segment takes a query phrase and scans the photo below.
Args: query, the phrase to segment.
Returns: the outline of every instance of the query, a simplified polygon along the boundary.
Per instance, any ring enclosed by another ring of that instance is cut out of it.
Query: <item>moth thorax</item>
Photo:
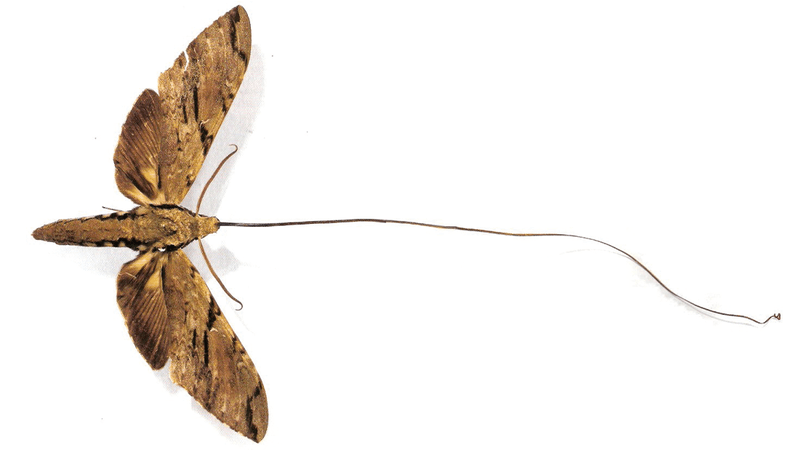
[[[219,221],[215,218],[198,215],[182,207],[174,205],[154,205],[137,207],[133,212],[135,217],[137,238],[143,242],[149,242],[152,247],[161,248],[180,248],[194,240],[202,238],[209,234],[216,232],[219,228]]]

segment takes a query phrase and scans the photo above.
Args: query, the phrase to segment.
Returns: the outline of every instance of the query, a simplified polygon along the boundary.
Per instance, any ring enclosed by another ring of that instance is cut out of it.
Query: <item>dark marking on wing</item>
[[[203,336],[203,348],[204,354],[203,365],[208,367],[209,355],[208,332],[209,331],[204,331]]]
[[[194,115],[194,120],[200,124],[202,128],[202,124],[200,121],[199,116],[199,112],[198,91],[197,86],[195,86],[192,90],[193,103]]]

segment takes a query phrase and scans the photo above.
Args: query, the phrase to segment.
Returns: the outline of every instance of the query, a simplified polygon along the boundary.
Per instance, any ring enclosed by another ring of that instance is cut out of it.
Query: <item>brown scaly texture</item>
[[[138,257],[123,266],[117,280],[117,301],[137,349],[153,369],[161,368],[171,359],[170,374],[173,381],[183,387],[212,414],[235,430],[257,442],[264,437],[268,422],[267,402],[264,387],[253,363],[218,307],[201,277],[180,248],[219,229],[219,220],[193,213],[179,206],[195,179],[216,134],[241,84],[250,56],[250,24],[245,10],[239,6],[228,12],[203,31],[159,78],[159,93],[146,89],[136,101],[124,124],[114,156],[116,182],[120,191],[140,206],[130,211],[55,222],[33,231],[34,238],[64,244],[99,246],[127,246],[141,251]]]
[[[175,383],[183,387],[206,409],[232,428],[257,442],[265,436],[268,420],[267,401],[264,387],[252,361],[211,295],[203,279],[182,251],[178,250],[172,252],[144,251],[137,258],[123,266],[118,278],[118,302],[137,347],[153,369],[159,369],[171,358],[170,376]]]
[[[230,107],[242,81],[250,58],[251,36],[249,19],[244,9],[238,6],[222,17],[200,34],[176,60],[171,68],[160,75],[158,85],[162,108],[168,127],[162,142],[163,147],[159,157],[159,166],[161,170],[161,181],[167,202],[179,203],[189,190]]]

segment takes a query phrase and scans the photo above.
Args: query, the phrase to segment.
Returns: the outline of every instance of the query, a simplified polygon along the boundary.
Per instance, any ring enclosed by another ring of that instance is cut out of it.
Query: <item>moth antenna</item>
[[[199,238],[197,241],[199,245],[202,255],[212,275],[219,284],[225,293],[234,301],[240,305],[236,310],[241,311],[243,307],[242,302],[235,298],[226,287],[214,270],[207,256],[203,246],[202,242]]]
[[[213,268],[206,254],[202,242],[199,238],[197,241],[199,245],[202,255],[212,275],[226,294],[234,301],[239,304],[238,312],[243,308],[243,304],[235,297],[231,294]],[[231,144],[234,148],[234,150],[222,160],[205,185],[202,190],[197,203],[195,214],[199,214],[200,207],[205,194],[209,186],[224,165],[238,150],[238,146]]]
[[[590,241],[609,247],[632,261],[641,268],[663,288],[670,294],[679,300],[697,309],[716,315],[735,318],[746,319],[760,325],[764,325],[772,319],[781,320],[781,313],[776,313],[761,322],[748,316],[721,312],[697,304],[677,294],[656,276],[651,270],[629,253],[615,246],[595,238],[571,234],[557,233],[516,233],[456,226],[450,226],[408,221],[384,219],[339,219],[337,220],[323,220],[273,223],[250,223],[220,222],[219,226],[258,227],[274,227],[304,225],[350,223],[385,223],[418,226],[449,230],[456,230],[517,237],[565,237]]]
[[[103,206],[100,208],[116,212],[124,212],[124,211],[119,209],[113,208]]]
[[[197,203],[196,210],[196,214],[199,214],[200,207],[205,194],[209,186],[214,179],[217,175],[223,166],[238,150],[238,146],[235,144],[231,144],[234,148],[234,150],[222,160],[205,185],[202,190]]]

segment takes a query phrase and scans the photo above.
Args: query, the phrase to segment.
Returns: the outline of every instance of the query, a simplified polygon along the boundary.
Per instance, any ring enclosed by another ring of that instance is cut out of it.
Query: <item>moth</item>
[[[205,409],[236,431],[257,442],[264,437],[268,423],[268,410],[265,389],[252,361],[218,306],[201,276],[181,249],[188,244],[218,230],[219,220],[199,215],[179,205],[192,185],[243,80],[251,53],[251,30],[248,16],[244,8],[237,6],[222,16],[202,32],[158,79],[158,93],[146,88],[136,101],[125,122],[114,154],[115,178],[119,191],[139,206],[129,211],[54,222],[33,231],[33,238],[62,244],[101,247],[128,247],[139,252],[138,257],[123,265],[117,279],[117,301],[135,346],[153,370],[162,369],[170,359],[170,378],[187,390]]]
[[[250,58],[251,40],[250,22],[244,8],[237,6],[204,30],[159,78],[158,92],[147,89],[137,99],[123,126],[114,157],[116,183],[120,191],[139,206],[129,211],[53,222],[34,231],[33,238],[69,245],[129,247],[139,252],[138,257],[123,265],[117,279],[117,300],[135,346],[153,370],[163,368],[170,359],[170,379],[184,388],[209,412],[236,431],[257,442],[263,440],[268,424],[267,401],[263,384],[252,361],[217,305],[204,281],[181,249],[188,244],[216,231],[222,226],[266,227],[363,222],[400,224],[510,236],[535,237],[564,237],[591,241],[608,247],[628,258],[649,274],[660,286],[680,300],[709,314],[740,318],[763,324],[774,318],[780,321],[780,313],[760,322],[747,316],[717,312],[689,301],[670,289],[632,255],[610,244],[590,237],[557,233],[515,233],[387,219],[349,219],[251,224],[224,222],[192,212],[180,205],[196,177],[242,82]]]

